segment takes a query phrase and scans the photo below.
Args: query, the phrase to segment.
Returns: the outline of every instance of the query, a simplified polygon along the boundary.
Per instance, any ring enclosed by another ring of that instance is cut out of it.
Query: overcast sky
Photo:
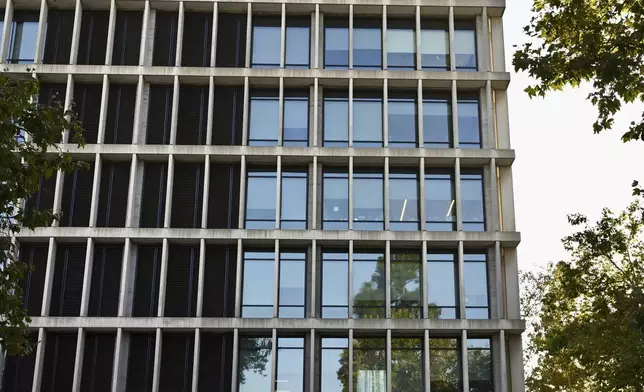
[[[596,116],[596,110],[585,99],[589,90],[568,90],[557,93],[550,93],[546,99],[530,99],[522,90],[531,82],[527,75],[514,73],[510,65],[514,45],[521,44],[525,39],[521,28],[529,22],[531,0],[508,0],[504,20],[504,31],[508,69],[512,71],[512,79],[509,90],[511,141],[517,157],[513,167],[517,227],[523,236],[519,249],[519,262],[522,269],[565,258],[566,254],[559,239],[573,231],[566,221],[566,214],[576,212],[583,213],[596,220],[604,206],[619,211],[631,201],[631,182],[636,179],[644,183],[644,142],[621,143],[620,138],[631,121],[639,118],[644,105],[632,105],[620,114],[612,131],[597,135],[592,133],[592,124]]]

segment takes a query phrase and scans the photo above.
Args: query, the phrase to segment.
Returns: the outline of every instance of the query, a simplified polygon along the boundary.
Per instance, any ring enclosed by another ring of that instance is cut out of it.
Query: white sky
[[[518,249],[520,268],[525,269],[566,258],[566,254],[559,239],[573,232],[566,219],[566,214],[577,212],[586,214],[594,221],[605,206],[617,211],[622,209],[631,201],[631,182],[636,179],[644,183],[644,142],[623,143],[619,140],[630,122],[640,118],[644,105],[633,105],[622,111],[616,120],[613,130],[599,135],[592,134],[592,126],[597,112],[585,99],[589,90],[576,90],[568,89],[563,92],[551,93],[544,99],[535,98],[531,100],[523,90],[531,81],[526,74],[515,74],[511,65],[513,46],[526,41],[521,28],[529,22],[532,0],[508,0],[504,20],[504,29],[507,69],[513,73],[508,95],[512,146],[516,151],[517,158],[513,166],[517,229],[522,233],[522,242]]]

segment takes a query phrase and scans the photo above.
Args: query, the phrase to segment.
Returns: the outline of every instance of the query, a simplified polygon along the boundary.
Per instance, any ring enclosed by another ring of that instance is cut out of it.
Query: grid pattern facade
[[[78,111],[88,145],[81,150],[69,142],[70,134],[61,135],[61,147],[89,164],[91,169],[42,179],[40,193],[26,202],[27,209],[50,208],[64,213],[60,223],[19,234],[20,258],[36,267],[23,284],[33,340],[38,343],[32,355],[23,358],[3,357],[2,391],[197,391],[268,392],[523,391],[522,348],[516,249],[521,237],[515,230],[512,179],[514,152],[510,146],[502,20],[503,0],[339,1],[56,1],[1,0],[0,61],[10,74],[41,80],[40,104],[57,101]]]

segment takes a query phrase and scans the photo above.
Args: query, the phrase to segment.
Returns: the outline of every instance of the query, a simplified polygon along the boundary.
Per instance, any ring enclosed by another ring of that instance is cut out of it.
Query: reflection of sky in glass
[[[304,343],[303,339],[299,338],[290,339],[278,338],[276,388],[276,392],[302,392],[304,385],[304,352],[303,348]],[[291,348],[282,348],[284,347],[293,347]]]
[[[310,45],[309,31],[309,27],[291,26],[287,26],[286,31],[286,42],[285,65],[300,66],[304,66],[308,67],[310,58],[309,43]]]
[[[324,136],[325,142],[330,141],[348,141],[348,125],[349,121],[348,100],[344,99],[338,99],[326,98],[324,101]]]
[[[244,307],[242,317],[272,317],[273,293],[273,285],[274,257],[272,252],[245,252],[243,276],[243,290],[242,295]],[[249,305],[259,305],[264,306],[261,308],[246,307]]]
[[[416,105],[414,99],[408,100],[389,100],[388,105],[388,111],[389,141],[393,143],[392,147],[395,147],[397,143],[399,147],[415,147],[417,138],[416,133]]]
[[[369,100],[354,100],[353,105],[353,139],[355,143],[368,142],[372,142],[381,146],[382,140],[382,100],[378,98]]]
[[[487,289],[487,281],[486,277],[487,273],[486,263],[465,262],[464,267],[464,285],[466,306],[488,306]]]
[[[247,185],[247,200],[246,211],[247,229],[250,225],[248,221],[257,220],[267,220],[271,222],[261,225],[261,228],[274,228],[275,213],[276,185],[276,178],[272,177],[254,177],[254,175],[274,175],[274,173],[254,173],[250,172]],[[254,225],[249,228],[254,228]]]
[[[283,140],[285,146],[292,145],[303,145],[305,146],[308,139],[308,98],[301,98],[287,97],[284,101],[284,135]]]
[[[354,204],[354,221],[383,221],[384,215],[384,209],[383,180],[381,175],[380,178],[356,178],[357,174],[354,178],[353,200]]]
[[[464,147],[476,148],[480,148],[481,146],[479,123],[479,107],[478,102],[468,102],[458,101],[458,108],[459,138],[459,143],[465,144]]]
[[[401,221],[418,221],[418,185],[417,178],[414,174],[411,178],[390,178],[390,222]]]
[[[281,210],[282,220],[297,220],[302,221],[299,227],[292,227],[282,222],[282,228],[298,228],[305,229],[307,206],[307,180],[306,173],[283,173],[282,178]]]
[[[279,127],[279,107],[278,98],[251,98],[250,110],[249,141],[249,145],[276,145],[278,139]]]
[[[268,26],[253,26],[252,59],[252,65],[260,65],[280,66],[280,31],[280,27]]]
[[[258,350],[267,361],[265,370],[262,374],[249,369],[245,371],[240,365],[240,371],[242,374],[240,378],[239,392],[269,392],[272,390],[271,385],[271,370],[272,367],[271,348],[262,348]],[[268,339],[260,338],[256,339],[252,338],[243,338],[240,342],[242,348],[240,351],[240,364],[244,362],[246,356],[252,355],[247,347],[254,347],[256,351],[257,347],[261,347]]]
[[[331,254],[323,253],[322,280],[322,302],[323,306],[334,305],[347,306],[348,302],[348,254],[337,254],[341,260],[333,260]]]
[[[18,63],[30,63],[34,61],[35,49],[38,27],[38,21],[25,21],[23,22],[14,22],[12,28],[11,47],[9,51],[10,60],[22,60]]]
[[[325,47],[324,60],[326,67],[348,67],[349,57],[349,35],[348,28],[344,27],[326,27],[324,33],[325,31],[324,43]]]
[[[451,139],[451,111],[450,106],[447,100],[441,101],[436,100],[434,101],[425,101],[423,104],[423,125],[424,143],[432,147],[448,147]]]
[[[321,371],[320,375],[321,387],[321,391],[328,392],[342,392],[344,384],[337,374],[341,367],[340,359],[343,352],[347,350],[348,346],[348,339],[344,338],[322,338],[321,343]],[[347,378],[343,382],[348,383]]]
[[[428,261],[427,266],[428,303],[441,307],[446,306],[444,307],[456,306],[456,289],[454,263],[446,262],[434,262]],[[428,259],[432,256],[428,255]]]
[[[297,309],[292,309],[291,315],[294,316],[304,317],[305,293],[305,254],[292,254],[286,255],[282,254],[282,259],[280,260],[279,295],[279,306],[297,306],[301,308]],[[301,260],[289,260],[284,258],[291,256],[299,257]],[[282,314],[282,309],[280,309],[280,317],[284,317]]]
[[[438,68],[447,68],[449,47],[449,35],[447,30],[429,30],[423,29],[421,32],[421,42],[422,64],[423,67]]]

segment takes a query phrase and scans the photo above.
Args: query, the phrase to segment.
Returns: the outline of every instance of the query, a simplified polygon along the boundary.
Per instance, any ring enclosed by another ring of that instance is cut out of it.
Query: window
[[[422,297],[420,281],[421,279],[421,256],[417,253],[392,253],[390,270],[391,272],[390,286],[391,296],[391,314],[392,318],[402,318],[409,319],[422,317]]]
[[[353,69],[382,69],[382,35],[381,20],[358,19],[354,20],[353,37]]]
[[[281,20],[276,18],[270,19],[258,18],[254,18],[253,22],[252,43],[251,68],[280,68],[281,41]]]
[[[400,20],[401,21],[392,20],[387,23],[388,28],[387,35],[387,65],[388,69],[399,70],[415,70],[416,58],[416,47],[415,32],[413,26],[415,22]]]
[[[299,229],[303,230],[307,228],[307,215],[308,193],[307,172],[282,172],[281,191],[281,229]]]
[[[459,148],[481,148],[480,120],[479,117],[479,102],[475,95],[466,96],[458,99]]]
[[[352,278],[353,290],[352,296],[353,300],[353,318],[360,319],[370,319],[385,318],[385,258],[383,253],[358,253],[353,253],[353,276]]]
[[[325,17],[324,38],[324,67],[327,69],[349,69],[349,37],[348,22],[345,20],[327,20]]]
[[[464,171],[461,175],[461,194],[462,222],[464,231],[485,231],[485,218],[484,207],[483,184],[483,176],[480,172],[472,172]]]
[[[267,337],[241,337],[240,342],[239,364],[250,363],[256,364],[256,366],[239,366],[238,389],[239,392],[270,392],[272,389],[271,383],[272,355],[272,339]]]
[[[292,392],[304,392],[304,338],[277,338],[277,373],[275,381],[275,391]]]
[[[391,338],[391,345],[392,379],[392,392],[401,392],[424,391],[423,380],[423,343],[422,339],[416,338]]]
[[[402,230],[415,231],[419,230],[418,175],[415,173],[394,173],[389,174],[389,198],[390,230],[395,231]]]
[[[283,146],[308,146],[309,112],[308,93],[302,93],[302,95],[284,96],[284,115]]]
[[[487,258],[485,253],[466,253],[464,256],[464,269],[463,273],[464,277],[464,289],[466,312],[466,318],[473,319],[489,319],[487,268]]]
[[[454,231],[456,224],[456,215],[454,191],[454,181],[452,173],[438,172],[429,172],[425,177],[425,207],[426,231]]]
[[[242,312],[241,316],[244,318],[273,318],[274,274],[274,270],[275,256],[274,252],[264,251],[246,251],[244,254],[243,277],[242,308]]]
[[[383,133],[382,126],[383,122],[382,107],[382,97],[374,97],[373,94],[354,94],[353,105],[353,147],[381,147],[383,144]]]
[[[359,338],[353,340],[353,391],[361,392],[387,391],[387,375],[386,340],[383,338]]]
[[[349,226],[349,193],[348,174],[345,172],[325,171],[323,174],[323,205],[322,209],[323,219],[322,228],[325,230],[348,230]]]
[[[475,26],[474,22],[464,21],[456,21],[455,42],[456,70],[473,71],[477,71],[477,60]]]
[[[412,97],[405,97],[403,96],[395,97],[388,99],[388,137],[389,147],[413,148],[417,147],[417,126],[416,99]]]
[[[324,337],[321,339],[320,382],[321,386],[320,390],[327,392],[341,392],[348,389],[348,362],[344,356],[348,351],[349,340],[346,338]]]
[[[279,271],[278,317],[283,318],[306,318],[305,314],[306,286],[305,282],[306,278],[306,254],[302,252],[280,252]],[[265,275],[265,278],[270,275]]]
[[[429,253],[427,256],[427,288],[429,309],[428,314],[428,318],[433,319],[453,319],[457,318],[458,310],[456,276],[456,258],[454,253]]]
[[[33,63],[36,55],[36,43],[38,31],[39,12],[25,12],[15,11],[11,28],[8,57],[7,62],[13,64],[24,64]]]
[[[338,93],[325,93],[323,111],[323,119],[324,147],[348,147],[349,143],[349,112],[348,95],[339,91]]]
[[[470,391],[475,392],[494,392],[492,365],[492,359],[490,343],[490,339],[467,339],[468,368]]]
[[[453,146],[452,121],[450,98],[448,94],[434,93],[425,93],[423,101],[423,122],[424,148],[449,148]]]
[[[291,19],[287,19],[285,42],[286,47],[285,52],[285,68],[309,68],[310,64],[310,20],[302,19]]]
[[[249,135],[248,146],[277,146],[279,136],[279,98],[276,93],[268,92],[256,92],[252,94],[250,101],[250,114]]]
[[[348,296],[349,298],[348,288],[349,276],[348,278],[349,257],[348,253],[344,252],[323,251],[322,254],[321,280],[322,293],[321,314],[321,318],[348,318]]]
[[[449,46],[449,29],[447,21],[423,20],[421,23],[421,62],[423,70],[449,70]]]
[[[384,230],[384,196],[383,173],[361,172],[353,174],[353,230]]]
[[[249,171],[247,178],[245,228],[250,229],[275,229],[276,209],[276,194],[277,188],[276,173],[272,171]]]
[[[459,341],[456,339],[429,339],[430,351],[430,387],[432,392],[460,392],[462,388],[461,365],[459,351]]]

